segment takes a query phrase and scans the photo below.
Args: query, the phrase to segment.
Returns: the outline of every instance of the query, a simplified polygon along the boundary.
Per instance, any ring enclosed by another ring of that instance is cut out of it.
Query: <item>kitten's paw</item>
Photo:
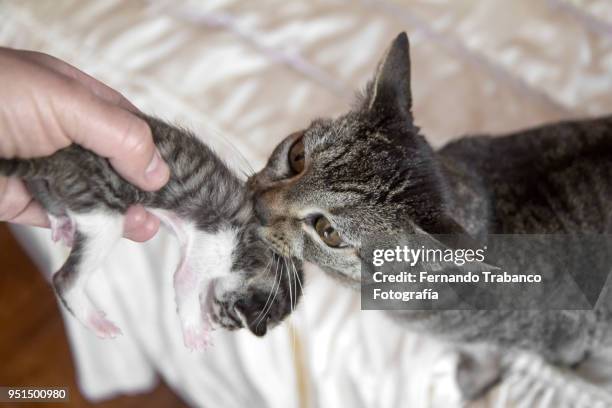
[[[210,332],[212,328],[208,316],[201,308],[197,293],[191,293],[190,295],[177,300],[178,306],[178,312],[183,334],[183,338],[185,346],[193,351],[203,349],[210,344]]]
[[[75,225],[71,218],[66,216],[61,216],[57,217],[53,216],[49,216],[50,223],[52,236],[52,240],[55,242],[61,241],[65,245],[68,247],[72,247],[74,242],[74,237],[76,230]]]
[[[99,311],[95,311],[88,316],[85,323],[87,327],[95,333],[98,337],[103,338],[114,338],[122,334],[121,330],[111,321],[105,318],[105,312]]]
[[[210,330],[208,326],[204,324],[197,326],[192,325],[183,327],[183,338],[185,346],[192,351],[201,350],[205,349],[207,346],[211,345]]]
[[[236,330],[243,327],[243,323],[237,312],[234,301],[220,299],[216,296],[212,296],[211,304],[207,309],[212,321],[227,330]]]
[[[466,353],[460,353],[458,365],[456,371],[456,380],[462,396],[464,400],[473,401],[482,397],[501,380],[501,370],[500,361],[495,358],[477,358],[482,356],[476,356]]]

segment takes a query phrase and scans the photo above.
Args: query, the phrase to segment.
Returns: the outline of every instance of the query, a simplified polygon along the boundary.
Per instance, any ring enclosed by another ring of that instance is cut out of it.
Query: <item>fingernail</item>
[[[145,227],[146,231],[151,234],[151,236],[155,235],[159,227],[159,224],[155,219],[151,218],[146,222]]]
[[[156,148],[152,159],[145,171],[145,177],[147,181],[156,186],[160,187],[167,182],[169,175],[169,170],[167,164],[163,161],[159,152]]]
[[[154,173],[158,168],[161,162],[162,162],[161,157],[159,151],[155,148],[154,154],[145,172],[148,175]]]

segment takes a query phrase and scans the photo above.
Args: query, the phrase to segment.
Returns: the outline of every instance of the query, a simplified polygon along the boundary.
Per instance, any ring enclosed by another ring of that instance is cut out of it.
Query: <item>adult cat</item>
[[[278,253],[314,263],[338,279],[355,287],[359,286],[364,239],[373,233],[465,234],[477,238],[487,234],[558,234],[579,232],[605,234],[612,232],[612,118],[558,123],[497,138],[482,136],[459,139],[438,151],[433,150],[414,124],[411,107],[409,44],[406,34],[402,33],[393,42],[380,63],[374,78],[354,108],[340,118],[315,120],[307,129],[290,135],[276,147],[265,168],[248,181],[254,196],[260,236]],[[459,344],[482,344],[494,350],[513,348],[535,351],[553,363],[570,366],[580,363],[589,351],[600,346],[611,323],[610,302],[604,290],[596,309],[584,311],[482,310],[412,311],[390,312],[403,324]],[[465,359],[458,369],[460,387],[466,397],[474,398],[499,377],[499,366],[494,359],[481,362]]]

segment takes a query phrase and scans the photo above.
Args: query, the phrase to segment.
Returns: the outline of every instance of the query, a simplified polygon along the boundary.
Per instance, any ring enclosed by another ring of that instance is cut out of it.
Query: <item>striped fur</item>
[[[316,264],[340,281],[359,288],[361,273],[367,273],[368,241],[372,236],[405,236],[409,234],[456,234],[480,239],[488,234],[605,234],[612,234],[612,117],[555,123],[501,137],[480,136],[462,138],[437,151],[433,150],[413,121],[408,40],[404,33],[397,37],[385,55],[365,93],[352,110],[338,118],[314,120],[308,128],[299,132],[304,148],[303,170],[297,173],[291,169],[288,153],[296,141],[295,134],[289,136],[276,147],[264,169],[250,179],[248,185],[254,195],[260,235],[276,250]],[[537,352],[553,363],[572,366],[603,345],[612,327],[612,301],[607,284],[595,310],[579,311],[535,310],[405,310],[389,312],[400,324],[432,334],[457,344],[484,344],[498,350],[522,349]],[[488,378],[461,378],[464,396],[473,398],[498,379],[494,363],[481,370],[476,364],[464,364],[459,371],[463,377],[467,367],[473,367],[472,374],[486,373]],[[326,245],[317,233],[314,221],[323,216],[327,219],[346,245],[338,247]]]
[[[212,299],[207,297],[210,285],[188,291],[194,298],[190,302],[176,294],[180,314],[182,304],[202,303],[211,316],[188,316],[181,320],[195,320],[204,325],[210,317],[221,326],[231,329],[247,326],[254,334],[263,335],[267,328],[283,320],[296,305],[301,293],[301,286],[296,283],[302,279],[301,264],[295,260],[281,258],[266,247],[256,234],[252,216],[252,202],[242,181],[203,143],[187,130],[172,126],[153,117],[143,116],[150,126],[155,143],[161,155],[169,165],[171,176],[167,185],[157,192],[145,192],[125,181],[111,166],[107,160],[77,145],[72,145],[48,157],[32,159],[0,159],[0,175],[23,178],[35,198],[46,208],[54,225],[66,231],[76,228],[73,250],[65,264],[54,277],[55,288],[63,302],[79,320],[102,337],[114,336],[119,331],[89,301],[83,291],[87,276],[104,261],[98,254],[108,255],[113,242],[120,239],[123,215],[131,205],[140,204],[159,214],[169,214],[163,218],[177,236],[182,246],[182,260],[174,277],[190,272],[188,268],[209,269],[196,271],[197,276],[209,275],[204,281],[218,287],[230,287],[222,282],[226,277],[234,283],[230,292],[216,291]],[[201,257],[216,240],[225,240],[232,246],[224,257],[228,258],[228,271],[219,271]],[[191,329],[183,328],[187,346],[198,348],[205,344],[204,328],[194,329],[191,321]],[[200,308],[190,307],[191,313],[198,313]],[[274,277],[273,266],[281,273]]]

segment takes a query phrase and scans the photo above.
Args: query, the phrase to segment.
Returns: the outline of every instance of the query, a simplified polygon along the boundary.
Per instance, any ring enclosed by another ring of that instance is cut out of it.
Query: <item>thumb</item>
[[[141,118],[126,110],[98,98],[84,87],[72,85],[74,89],[70,91],[71,98],[61,98],[59,102],[52,100],[54,110],[63,130],[72,141],[108,159],[116,171],[129,182],[146,191],[154,191],[166,184],[169,178],[169,168],[160,155],[153,141],[151,131],[147,123]]]

